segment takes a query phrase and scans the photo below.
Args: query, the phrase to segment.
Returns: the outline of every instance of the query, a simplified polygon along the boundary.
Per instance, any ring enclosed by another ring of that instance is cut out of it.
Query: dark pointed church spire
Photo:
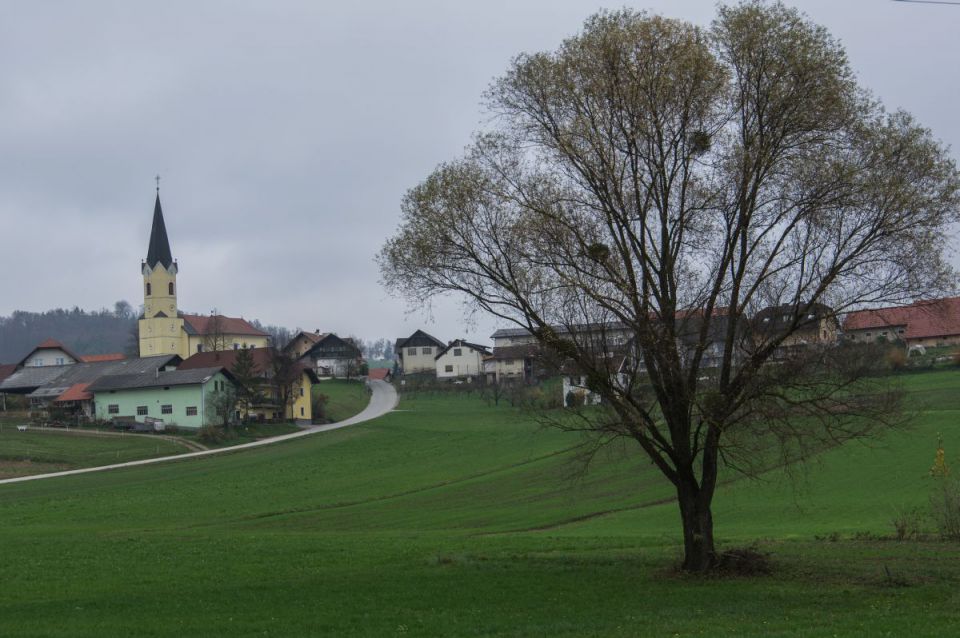
[[[162,212],[159,196],[159,192],[157,192],[151,233],[146,262],[150,268],[155,268],[158,263],[162,264],[169,271],[173,261]]]

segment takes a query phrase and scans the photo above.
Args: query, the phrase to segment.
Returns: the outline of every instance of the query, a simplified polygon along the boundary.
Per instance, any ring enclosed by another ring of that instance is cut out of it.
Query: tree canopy
[[[721,8],[710,28],[631,10],[598,13],[555,51],[519,55],[484,95],[492,124],[477,134],[464,156],[443,164],[404,197],[402,225],[378,255],[385,286],[419,304],[442,293],[459,293],[473,306],[530,330],[542,344],[582,371],[603,401],[605,415],[584,426],[602,437],[631,437],[676,487],[685,541],[685,568],[700,572],[716,563],[710,507],[721,462],[743,467],[753,452],[736,455],[767,434],[782,443],[813,441],[815,445],[869,434],[896,413],[896,394],[876,386],[869,355],[840,346],[795,348],[812,326],[855,308],[902,303],[952,291],[956,278],[945,257],[950,224],[957,221],[959,175],[944,146],[904,111],[889,112],[857,82],[841,45],[824,29],[784,4],[749,1]],[[626,329],[633,337],[623,351],[623,367],[611,368],[604,326]],[[753,320],[765,309],[779,317],[774,330],[759,329]]]

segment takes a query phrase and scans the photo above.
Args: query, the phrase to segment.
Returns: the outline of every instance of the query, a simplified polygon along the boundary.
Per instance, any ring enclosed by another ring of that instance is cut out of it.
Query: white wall
[[[420,372],[435,372],[435,358],[441,348],[434,346],[417,346],[415,347],[406,347],[402,348],[402,364],[404,374],[410,374]],[[415,355],[410,353],[415,351]]]
[[[479,376],[483,374],[483,367],[482,354],[474,349],[464,345],[451,348],[435,361],[436,373],[438,378],[452,378],[470,376]],[[458,350],[460,355],[455,355]]]
[[[26,363],[26,367],[41,367],[61,365],[67,365],[76,363],[76,360],[68,354],[57,348],[46,348],[38,350],[30,356]]]

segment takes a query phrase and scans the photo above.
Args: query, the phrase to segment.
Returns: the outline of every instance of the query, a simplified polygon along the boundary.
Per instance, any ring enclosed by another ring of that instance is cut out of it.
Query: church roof
[[[184,326],[188,334],[199,335],[217,334],[232,335],[269,336],[266,332],[258,329],[242,318],[236,318],[219,315],[197,315],[183,314]]]
[[[159,195],[157,194],[154,211],[152,227],[146,262],[150,268],[155,268],[158,263],[162,264],[168,271],[171,267],[173,260],[163,217]]]

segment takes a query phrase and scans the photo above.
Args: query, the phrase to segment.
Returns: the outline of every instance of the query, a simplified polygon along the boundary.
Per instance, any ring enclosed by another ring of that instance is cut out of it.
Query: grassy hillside
[[[336,422],[344,420],[357,414],[365,408],[369,401],[369,394],[363,382],[357,380],[335,379],[329,379],[313,385],[313,395],[324,394],[328,399],[325,405],[325,414],[328,422]]]
[[[189,448],[177,442],[152,436],[106,434],[48,429],[31,429],[25,432],[19,432],[13,424],[0,419],[0,479],[27,475],[103,465],[188,452]]]
[[[894,433],[871,446],[853,445],[830,451],[789,481],[777,470],[759,482],[729,481],[717,494],[717,533],[723,543],[754,543],[775,554],[776,573],[753,579],[692,579],[676,575],[678,518],[669,487],[631,446],[605,451],[585,475],[575,456],[578,437],[541,428],[520,413],[474,400],[430,397],[403,401],[399,410],[378,421],[273,446],[206,459],[0,487],[0,583],[0,635],[549,635],[553,636],[720,635],[949,635],[955,628],[960,568],[956,543],[887,541],[896,508],[925,505],[931,486],[928,471],[940,431],[951,461],[960,462],[960,373],[951,371],[903,377],[922,413],[911,431]]]

